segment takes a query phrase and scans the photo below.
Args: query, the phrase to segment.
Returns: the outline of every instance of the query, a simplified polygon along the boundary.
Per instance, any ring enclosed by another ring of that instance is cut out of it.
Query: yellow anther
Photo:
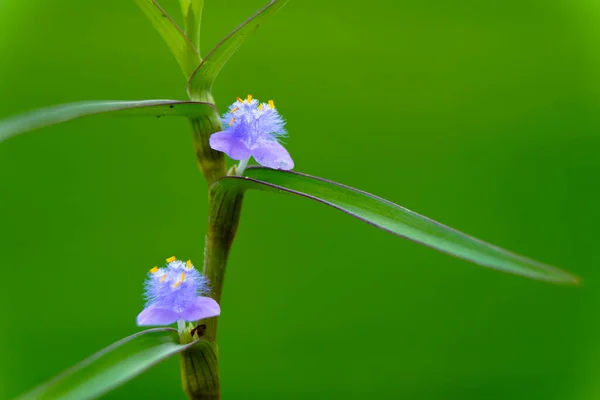
[[[181,282],[185,282],[185,277],[186,277],[185,273],[182,273],[181,278]]]
[[[238,110],[239,110],[239,107],[236,107],[230,111],[230,114],[232,114]]]
[[[187,269],[191,269],[192,267],[192,265],[191,260],[187,260],[186,265],[187,263]]]
[[[258,106],[258,110],[261,111],[263,110],[263,104],[262,103]]]
[[[159,268],[155,266],[154,268],[153,266],[152,270],[151,268],[149,272],[153,274],[157,272],[158,272]]]
[[[160,282],[164,282],[166,280],[167,276],[167,274],[165,274],[161,277]]]
[[[271,109],[275,108],[274,102],[273,100],[269,100],[268,102],[269,106]]]
[[[239,97],[236,97],[236,100],[239,102],[243,103],[245,101]]]
[[[169,263],[177,260],[178,259],[174,256],[172,257],[171,257],[167,259],[166,260],[167,263]]]
[[[179,281],[177,282],[170,287],[174,288],[177,288],[181,283],[181,281]]]
[[[229,126],[232,126],[235,120],[235,117],[231,119],[229,123]]]
[[[248,94],[247,99],[248,103],[250,103],[252,101],[253,97],[252,95]]]

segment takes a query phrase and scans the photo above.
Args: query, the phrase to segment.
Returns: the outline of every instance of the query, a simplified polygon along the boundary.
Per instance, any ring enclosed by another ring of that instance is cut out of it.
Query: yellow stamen
[[[164,282],[166,280],[167,276],[166,274],[165,274],[161,277],[160,282]]]
[[[232,126],[235,120],[235,117],[231,119],[229,123],[229,126]]]
[[[149,272],[153,274],[157,272],[158,272],[159,268],[155,266],[154,268],[153,266],[152,270],[151,268]]]
[[[177,282],[170,287],[174,288],[177,288],[181,283],[181,281],[179,281]]]
[[[275,108],[274,102],[273,100],[269,100],[268,102],[269,106],[271,109]]]
[[[185,273],[182,273],[181,277],[181,281],[182,283],[185,282],[185,277],[186,277]]]
[[[236,97],[236,100],[239,102],[243,103],[244,100],[239,97]]]
[[[239,110],[239,107],[236,107],[230,111],[230,114],[232,114],[238,110]]]
[[[191,260],[187,260],[186,265],[187,263],[187,268],[190,269],[192,268],[192,265]]]
[[[169,263],[177,260],[178,259],[174,256],[171,257],[167,259],[166,260],[167,263]]]
[[[261,111],[263,110],[263,104],[262,103],[258,106],[258,110]]]
[[[253,96],[249,94],[247,97],[248,104],[249,103],[252,101],[253,97]]]

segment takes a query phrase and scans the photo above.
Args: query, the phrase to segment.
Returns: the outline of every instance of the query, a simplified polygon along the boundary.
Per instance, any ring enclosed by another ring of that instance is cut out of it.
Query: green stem
[[[212,289],[211,296],[219,303],[221,303],[221,299],[228,256],[238,227],[243,199],[243,193],[236,191],[217,191],[211,190],[209,193],[209,216],[208,227],[205,244],[204,275],[210,280]],[[218,318],[212,318],[204,322],[206,326],[205,336],[211,340],[216,340]]]
[[[243,197],[243,192],[237,191],[215,190],[210,186],[209,193],[209,215],[205,246],[205,253],[203,274],[211,281],[211,295],[220,305],[228,256],[238,227]],[[182,383],[184,389],[190,400],[220,400],[220,382],[216,339],[218,318],[211,318],[204,321],[200,321],[195,333],[201,340],[188,351],[180,354]],[[217,110],[213,114],[203,117],[191,119],[194,132],[194,139],[199,167],[210,185],[222,177],[226,175],[226,168],[223,153],[212,150],[209,144],[210,135],[223,129]],[[193,341],[193,331],[186,331],[185,335],[180,337],[185,341]],[[212,102],[212,96],[208,94],[196,101]]]
[[[202,339],[186,352],[180,354],[181,374],[183,388],[190,400],[220,400],[220,382],[216,340],[217,318],[212,318],[202,322],[196,329],[195,334]],[[206,240],[204,267],[204,275],[208,277],[212,285],[212,297],[220,303],[226,263],[228,254],[237,228],[242,198],[236,198],[232,202],[220,195],[214,195],[209,189],[209,223]],[[215,107],[215,112],[205,116],[190,119],[193,128],[195,149],[199,167],[210,186],[220,178],[226,175],[226,165],[223,153],[214,150],[210,147],[209,140],[211,135],[223,129],[219,114]],[[212,95],[206,91],[195,96],[192,100],[215,104]],[[193,332],[187,330],[185,335],[180,338],[188,342],[193,340]],[[196,5],[201,3],[194,0]]]
[[[209,221],[205,248],[204,275],[210,279],[212,286],[211,296],[220,304],[221,299],[227,260],[238,227],[243,198],[243,193],[239,191],[209,190]],[[199,322],[196,334],[201,340],[187,351],[180,354],[181,374],[183,387],[190,400],[220,400],[220,379],[216,341],[218,317]],[[187,329],[181,337],[184,344],[193,341],[193,333]]]
[[[181,376],[183,388],[190,400],[220,400],[220,381],[218,361],[218,349],[216,343],[208,340],[201,339],[188,349],[179,354],[180,358]],[[195,340],[187,330],[182,337],[182,343],[190,343]]]
[[[209,142],[210,135],[223,129],[221,121],[217,111],[205,116],[193,118],[189,119],[193,127],[195,150],[199,167],[204,175],[209,185],[213,183],[218,179],[226,175],[226,166],[223,153],[214,150],[210,147]]]

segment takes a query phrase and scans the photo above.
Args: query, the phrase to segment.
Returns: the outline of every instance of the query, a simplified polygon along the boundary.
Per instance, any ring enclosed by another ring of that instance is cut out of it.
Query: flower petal
[[[174,311],[170,309],[157,307],[153,306],[149,306],[140,313],[137,318],[137,322],[138,326],[159,325],[169,325],[177,321],[179,318],[178,314]]]
[[[294,163],[286,149],[276,140],[268,140],[261,143],[252,153],[256,161],[263,166],[274,169],[290,170],[294,167]]]
[[[235,130],[228,130],[215,133],[210,137],[209,142],[212,149],[226,153],[231,158],[235,160],[243,160],[249,158],[251,155],[251,151],[235,132]]]
[[[209,297],[205,297],[201,296],[203,297],[198,297],[180,314],[180,318],[190,322],[212,317],[220,315],[220,307],[218,303],[213,299]]]

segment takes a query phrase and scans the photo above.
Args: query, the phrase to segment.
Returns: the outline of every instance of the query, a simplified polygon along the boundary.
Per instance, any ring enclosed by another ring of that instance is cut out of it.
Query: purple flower
[[[195,321],[220,315],[220,305],[213,299],[202,295],[209,292],[208,279],[199,273],[194,267],[190,261],[184,262],[172,257],[167,260],[167,265],[163,268],[154,267],[149,271],[145,286],[145,294],[147,301],[145,308],[137,317],[138,326],[151,325],[168,325],[178,321]]]
[[[229,111],[223,117],[223,123],[228,127],[223,131],[213,134],[210,138],[210,146],[215,150],[225,152],[231,159],[243,161],[239,165],[244,165],[251,156],[261,165],[274,169],[290,170],[295,166],[288,152],[280,143],[279,139],[286,136],[286,132],[284,128],[285,122],[279,114],[272,100],[267,103],[261,103],[253,99],[249,94],[246,100],[239,99],[229,107]]]

